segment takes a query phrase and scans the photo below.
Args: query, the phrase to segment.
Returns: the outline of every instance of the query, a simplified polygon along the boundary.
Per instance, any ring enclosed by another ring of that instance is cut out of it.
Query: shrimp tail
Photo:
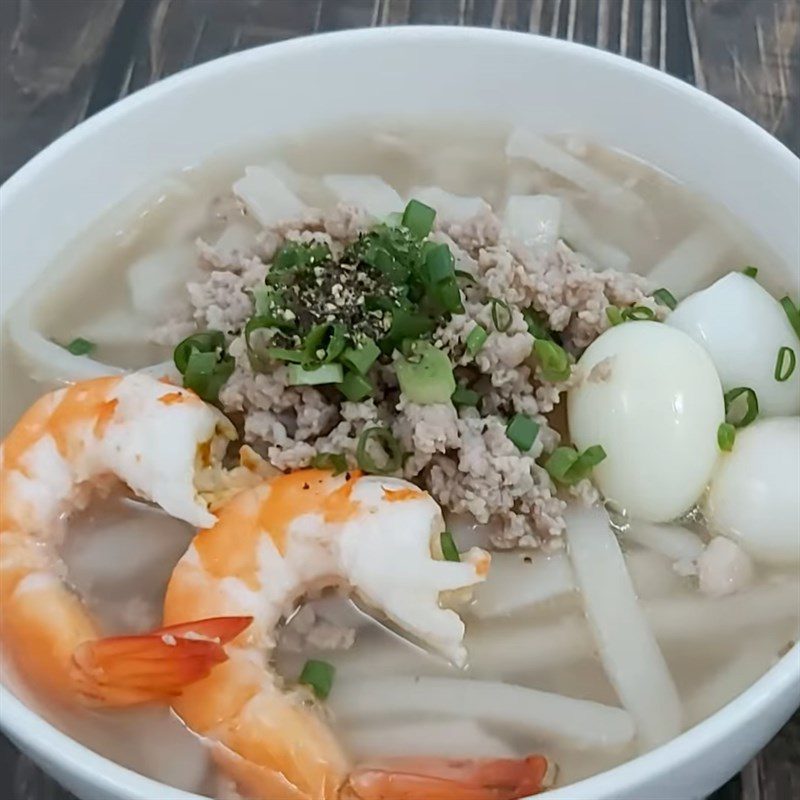
[[[252,623],[252,617],[219,617],[161,628],[142,635],[110,637],[84,642],[77,647],[72,657],[72,679],[78,691],[88,704],[110,707],[122,707],[147,703],[166,702],[178,696],[185,687],[208,676],[213,668],[228,659],[224,647]]]
[[[342,792],[342,800],[412,800],[423,797],[427,800],[517,800],[543,791],[551,785],[554,779],[555,767],[549,759],[539,754],[520,759],[486,759],[464,760],[428,758],[408,758],[388,759],[375,766],[359,768],[351,774]]]

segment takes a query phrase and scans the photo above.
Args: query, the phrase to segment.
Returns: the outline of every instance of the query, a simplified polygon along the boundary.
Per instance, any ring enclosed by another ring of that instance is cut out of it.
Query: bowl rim
[[[12,204],[18,191],[67,152],[73,143],[107,128],[136,107],[190,84],[198,84],[237,65],[269,59],[288,52],[301,54],[309,49],[344,47],[375,39],[406,40],[411,45],[422,40],[457,40],[465,46],[479,40],[550,51],[563,51],[639,75],[645,82],[658,83],[681,95],[688,103],[720,117],[727,124],[735,126],[751,138],[755,146],[770,150],[786,163],[787,169],[798,170],[800,159],[762,127],[718,99],[681,80],[622,56],[581,44],[530,33],[486,28],[430,25],[424,26],[391,26],[327,32],[266,44],[223,56],[179,72],[143,88],[98,112],[55,140],[16,171],[0,187],[0,225],[5,207]],[[800,657],[799,642],[762,677],[718,712],[661,746],[613,768],[541,795],[549,800],[587,800],[604,792],[632,790],[644,777],[653,777],[690,760],[700,750],[708,749],[730,732],[744,727],[775,698],[800,688],[800,675],[795,666]],[[167,788],[174,800],[201,800],[201,796],[148,778],[99,754],[64,733],[24,703],[0,681],[0,727],[16,743],[46,761],[55,762],[81,782],[125,800],[147,800]]]

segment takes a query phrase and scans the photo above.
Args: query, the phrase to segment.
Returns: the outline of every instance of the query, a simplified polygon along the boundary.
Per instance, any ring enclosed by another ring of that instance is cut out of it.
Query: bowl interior
[[[800,217],[800,162],[762,130],[722,104],[666,76],[632,62],[579,46],[532,36],[479,30],[414,28],[351,32],[301,39],[235,55],[183,73],[135,95],[85,123],[55,143],[9,180],[0,192],[0,314],[4,312],[52,262],[61,249],[105,211],[161,178],[239,145],[343,123],[351,119],[408,116],[502,121],[544,132],[572,132],[642,158],[724,206],[766,240],[787,266],[800,262],[797,221]],[[551,798],[634,797],[637,772],[673,769],[690,750],[716,738],[720,730],[745,724],[759,705],[795,689],[798,648],[769,674],[724,711],[660,750],[589,781],[552,793]],[[156,796],[158,785],[106,761],[63,737],[2,689],[2,721],[12,735],[57,773],[81,774],[108,796],[143,799]],[[172,790],[171,797],[190,797]],[[790,276],[800,286],[800,274]]]

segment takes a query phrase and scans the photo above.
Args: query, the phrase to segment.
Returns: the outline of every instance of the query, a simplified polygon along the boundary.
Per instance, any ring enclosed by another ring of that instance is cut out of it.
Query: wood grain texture
[[[0,180],[4,179],[48,143],[88,115],[135,90],[189,66],[245,48],[320,31],[381,25],[428,24],[475,25],[531,32],[578,41],[638,60],[691,82],[744,112],[798,153],[800,149],[800,2],[796,0],[0,0]],[[739,776],[714,795],[714,800],[800,800],[800,714],[779,735]],[[67,794],[0,736],[0,797],[18,800],[66,800]]]

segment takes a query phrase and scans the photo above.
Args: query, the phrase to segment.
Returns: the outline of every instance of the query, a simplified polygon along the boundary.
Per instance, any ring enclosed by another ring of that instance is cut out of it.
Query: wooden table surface
[[[0,182],[47,144],[86,117],[135,90],[186,67],[240,49],[314,32],[366,26],[406,24],[450,24],[488,26],[540,33],[594,45],[647,63],[693,83],[741,110],[798,153],[800,149],[800,0],[0,0]],[[800,800],[800,713],[743,772],[713,796],[715,800]],[[16,800],[66,800],[70,797],[0,736],[0,796]],[[668,797],[641,800],[673,800]]]

